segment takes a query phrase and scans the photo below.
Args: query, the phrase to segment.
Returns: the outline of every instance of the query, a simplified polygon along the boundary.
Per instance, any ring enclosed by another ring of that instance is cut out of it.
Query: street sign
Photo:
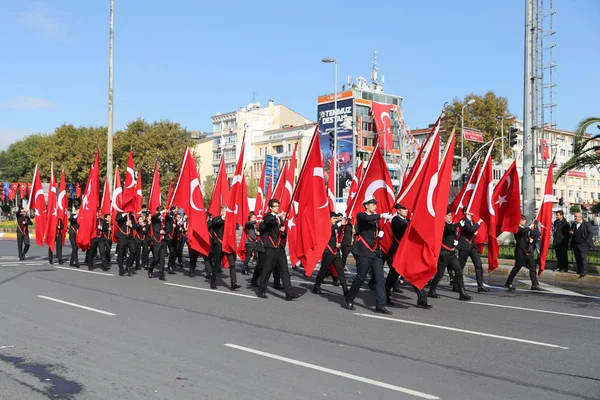
[[[480,131],[468,128],[464,128],[464,139],[471,141],[482,143],[484,142],[482,133]]]

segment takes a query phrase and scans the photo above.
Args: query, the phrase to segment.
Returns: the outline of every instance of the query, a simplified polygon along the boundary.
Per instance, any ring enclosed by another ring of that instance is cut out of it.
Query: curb
[[[561,272],[546,269],[538,278],[541,282],[548,283],[565,283],[589,285],[595,285],[600,286],[600,275],[588,275],[580,279],[578,274]],[[496,269],[491,272],[487,271],[488,265],[483,263],[484,277],[487,276],[508,276],[513,266],[501,263]],[[529,273],[526,268],[522,268],[517,275],[518,278],[529,279]],[[475,275],[475,269],[473,265],[469,263],[465,267],[465,274]]]

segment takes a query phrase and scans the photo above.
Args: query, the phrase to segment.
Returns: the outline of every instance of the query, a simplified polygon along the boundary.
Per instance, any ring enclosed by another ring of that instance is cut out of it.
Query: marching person
[[[246,239],[245,243],[246,247],[246,255],[242,269],[242,274],[247,276],[250,272],[249,265],[250,259],[254,256],[255,260],[258,258],[256,249],[257,235],[256,229],[257,219],[255,213],[250,211],[248,219],[244,226],[244,230],[246,235]]]
[[[254,226],[256,233],[257,240],[254,244],[254,248],[256,252],[256,264],[252,275],[251,282],[251,287],[258,287],[261,275],[265,257],[265,247],[262,238],[265,228],[265,226],[262,220],[257,220]]]
[[[338,215],[334,212],[330,212],[331,236],[322,256],[321,265],[317,275],[315,284],[313,288],[313,293],[322,294],[321,285],[330,265],[333,265],[337,273],[337,277],[341,284],[344,296],[346,296],[348,292],[344,270],[344,267],[341,256],[341,243],[339,239],[341,229],[338,225]]]
[[[114,236],[113,235],[114,225],[112,219],[112,215],[109,213],[107,213],[103,216],[107,224],[107,231],[103,233],[102,237],[104,242],[104,246],[108,268],[110,270],[112,255],[111,256],[113,241]],[[118,248],[116,250],[118,253]]]
[[[64,263],[62,256],[62,249],[63,227],[63,223],[62,219],[58,219],[57,221],[55,241],[55,245],[56,257],[59,265]],[[48,251],[48,255],[49,263],[53,265],[53,252],[49,247]]]
[[[354,304],[354,300],[357,295],[359,290],[365,279],[368,271],[372,270],[375,277],[376,312],[387,314],[393,313],[385,308],[386,303],[382,253],[380,248],[379,241],[383,234],[379,226],[379,220],[388,217],[388,214],[376,214],[377,203],[376,199],[371,196],[363,201],[365,211],[357,214],[355,227],[356,231],[355,244],[353,252],[357,263],[357,273],[352,283],[352,285],[348,293],[345,297],[345,307],[350,310],[355,310]]]
[[[32,224],[31,220],[28,214],[29,210],[27,208],[23,209],[20,205],[17,210],[16,216],[17,220],[17,237],[18,253],[19,261],[25,260],[25,256],[30,248],[30,239],[29,235],[28,226]]]
[[[454,272],[453,282],[455,282],[459,292],[459,300],[467,301],[473,298],[465,293],[464,282],[462,270],[456,254],[456,247],[458,243],[457,236],[457,230],[461,225],[461,223],[452,224],[453,217],[451,209],[448,207],[445,219],[440,254],[438,260],[438,271],[429,288],[428,297],[437,299],[441,297],[436,293],[436,289],[445,272],[446,268]]]
[[[102,218],[100,209],[98,209],[95,223],[96,225],[96,236],[91,239],[89,251],[88,249],[86,260],[88,264],[88,270],[93,270],[94,257],[97,251],[99,252],[101,259],[103,272],[108,270],[107,252],[105,247],[107,238],[109,238],[109,229],[107,219]],[[105,217],[111,215],[106,213]]]
[[[178,229],[179,227],[177,222],[178,210],[178,206],[172,206],[167,216],[165,223],[166,240],[168,252],[168,258],[167,273],[172,275],[177,273],[174,271],[175,265],[175,261],[177,256],[178,240]]]
[[[241,285],[237,284],[237,280],[235,266],[236,255],[233,253],[228,253],[223,251],[222,243],[223,239],[226,212],[227,206],[223,204],[220,208],[220,215],[214,218],[212,222],[212,228],[214,233],[213,242],[215,251],[214,254],[212,277],[210,285],[211,289],[216,289],[216,282],[218,275],[218,270],[224,258],[225,258],[229,266],[230,280],[230,289],[233,291],[241,288]]]
[[[158,206],[156,209],[156,213],[151,216],[151,230],[153,254],[153,260],[148,270],[148,278],[153,278],[153,271],[158,265],[159,273],[159,279],[164,281],[165,277],[164,270],[165,262],[166,242],[165,238],[166,234],[165,230],[166,216],[167,212],[164,206]]]
[[[276,199],[270,199],[268,203],[269,211],[263,219],[264,229],[261,234],[261,238],[265,248],[264,262],[262,267],[259,287],[257,295],[261,298],[267,298],[266,294],[267,284],[274,269],[278,270],[281,281],[286,294],[286,302],[300,297],[300,294],[294,291],[290,281],[290,277],[285,250],[285,237],[286,239],[284,219],[287,213],[283,212],[279,213],[280,202]]]
[[[352,249],[353,243],[353,239],[355,231],[354,226],[352,220],[345,217],[343,217],[342,222],[345,223],[342,230],[341,253],[342,262],[345,268],[347,268],[347,259]]]
[[[564,217],[564,213],[561,209],[555,212],[556,218],[553,224],[553,246],[556,254],[558,270],[560,272],[568,272],[568,255],[569,241],[571,237],[570,226]]]
[[[483,282],[483,268],[479,253],[477,246],[474,242],[475,237],[480,226],[481,220],[478,222],[473,221],[473,213],[469,212],[465,206],[463,212],[465,216],[462,220],[459,238],[459,243],[457,247],[459,251],[459,261],[461,270],[464,270],[467,260],[470,258],[474,265],[476,274],[476,279],[478,287],[478,292],[489,292],[489,289],[485,288]]]
[[[385,282],[386,300],[387,305],[395,305],[391,299],[391,291],[395,288],[397,293],[402,291],[397,287],[399,283],[400,274],[392,267],[391,262],[393,259],[410,221],[408,218],[408,209],[400,204],[395,204],[394,207],[397,211],[397,213],[391,220],[391,224],[393,240],[386,258],[388,262],[389,269],[387,277]],[[422,299],[425,295],[420,291],[414,288],[422,304]]]
[[[146,271],[148,268],[148,245],[147,238],[149,235],[145,217],[140,215],[138,218],[138,223],[134,233],[135,239],[135,270],[140,270],[142,266]]]
[[[72,213],[69,218],[69,227],[68,232],[69,236],[69,240],[71,247],[71,254],[70,261],[69,265],[74,267],[79,268],[80,266],[78,255],[78,249],[76,239],[77,234],[79,227],[77,220],[77,213]]]
[[[212,278],[214,250],[213,240],[214,232],[212,228],[212,215],[207,211],[207,224],[209,236],[211,239],[210,241],[209,254],[207,255],[202,254],[203,261],[205,266],[205,275],[206,279],[210,281]]]
[[[575,220],[572,222],[570,231],[571,235],[571,248],[573,249],[576,261],[577,269],[577,273],[579,274],[579,278],[584,278],[587,274],[587,253],[589,249],[594,247],[592,229],[591,225],[588,221],[584,221],[581,213],[574,213]]]
[[[535,262],[533,254],[535,249],[535,241],[533,237],[533,230],[535,227],[534,223],[526,227],[526,217],[522,214],[520,221],[518,232],[514,234],[515,240],[515,265],[511,271],[504,286],[510,290],[516,290],[512,282],[522,267],[529,269],[529,275],[532,283],[531,290],[539,291],[541,290],[538,283]]]
[[[179,267],[183,270],[183,254],[184,248],[187,244],[188,232],[188,217],[185,213],[181,216],[180,239],[178,245],[178,255]],[[188,254],[190,249],[188,245]]]
[[[131,276],[132,274],[131,268],[132,268],[135,255],[135,242],[133,237],[133,233],[137,226],[134,214],[129,212],[123,212],[116,215],[115,219],[118,229],[116,236],[118,243],[118,249],[117,260],[119,268],[119,276],[125,276],[123,275]]]

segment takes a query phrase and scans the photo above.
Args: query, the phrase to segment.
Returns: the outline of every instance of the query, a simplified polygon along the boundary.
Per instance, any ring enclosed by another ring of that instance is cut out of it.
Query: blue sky
[[[191,130],[211,130],[210,115],[230,111],[252,102],[253,90],[262,105],[271,99],[315,120],[317,95],[333,92],[333,66],[320,63],[322,57],[338,58],[340,87],[347,76],[369,78],[373,50],[378,51],[380,77],[384,73],[386,92],[404,96],[404,118],[411,128],[424,127],[436,118],[444,102],[472,92],[483,93],[489,90],[508,97],[510,110],[521,118],[523,98],[523,64],[524,0],[485,1],[471,0],[417,2],[402,0],[369,3],[350,1],[201,1],[115,0],[115,129],[123,128],[127,122],[142,117],[151,120],[167,119],[178,122]],[[0,150],[31,132],[51,132],[63,122],[95,126],[107,124],[108,46],[109,0],[95,1],[67,0],[55,1],[4,0],[0,21],[3,54],[0,69]],[[600,0],[556,0],[557,116],[558,127],[572,130],[583,117],[600,115],[600,54],[597,50],[600,39]]]

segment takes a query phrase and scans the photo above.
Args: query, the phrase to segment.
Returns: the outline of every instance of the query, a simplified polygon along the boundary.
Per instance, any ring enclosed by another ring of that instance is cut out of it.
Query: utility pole
[[[535,191],[535,182],[534,178],[535,170],[535,126],[533,126],[534,116],[534,98],[535,80],[534,67],[535,23],[535,2],[538,0],[525,0],[526,6],[524,56],[524,100],[523,123],[523,168],[522,172],[523,204],[523,214],[529,218],[533,218],[536,206]]]
[[[113,163],[113,80],[113,55],[114,33],[114,0],[110,0],[110,22],[109,45],[109,77],[108,100],[108,130],[107,135],[108,139],[107,146],[107,174],[109,182],[113,183],[113,171],[112,167]],[[111,185],[109,185],[109,190],[112,191]]]

